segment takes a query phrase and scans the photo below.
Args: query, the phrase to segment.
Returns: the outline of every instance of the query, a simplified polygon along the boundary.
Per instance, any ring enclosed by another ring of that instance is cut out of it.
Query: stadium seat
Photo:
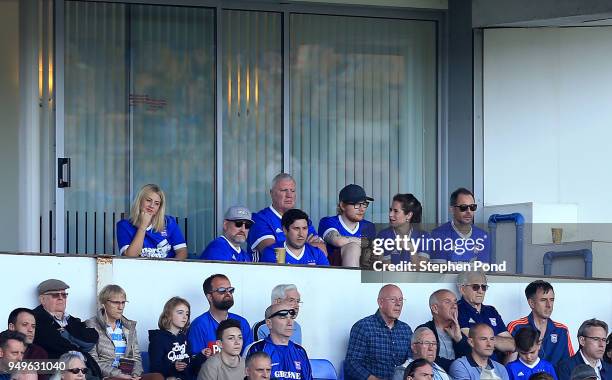
[[[312,375],[313,379],[326,380],[337,380],[337,374],[335,369],[333,365],[329,360],[325,359],[310,359],[310,363],[312,371]]]
[[[150,366],[149,359],[149,355],[147,351],[142,351],[140,352],[141,356],[143,371],[143,373],[148,373],[149,371]]]

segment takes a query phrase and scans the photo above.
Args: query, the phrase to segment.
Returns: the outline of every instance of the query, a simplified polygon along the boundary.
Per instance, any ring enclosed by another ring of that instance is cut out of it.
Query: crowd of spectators
[[[165,302],[156,329],[149,330],[148,355],[150,368],[144,370],[135,321],[123,315],[129,300],[124,289],[114,284],[105,286],[98,294],[96,315],[84,321],[66,312],[69,285],[58,279],[43,280],[37,287],[40,305],[33,310],[21,307],[12,311],[8,318],[8,329],[0,334],[0,379],[7,380],[59,379],[204,380],[242,380],[246,375],[249,379],[312,380],[313,373],[307,351],[301,344],[301,326],[296,321],[302,302],[298,288],[293,284],[278,284],[271,292],[270,304],[264,311],[264,320],[250,324],[245,318],[229,311],[234,304],[234,288],[226,275],[214,274],[204,280],[203,291],[210,308],[191,322],[191,306],[184,298],[174,297]],[[536,279],[524,290],[532,313],[507,325],[494,306],[485,304],[488,281],[485,272],[465,272],[458,275],[456,283],[460,299],[450,289],[438,289],[430,295],[429,303],[432,319],[414,329],[400,319],[405,299],[401,289],[393,284],[383,285],[378,294],[376,312],[356,322],[350,330],[342,374],[346,380],[405,380],[411,379],[460,380],[522,380],[541,379],[545,375],[554,380],[612,380],[612,347],[607,323],[594,318],[584,321],[577,332],[578,350],[574,352],[567,326],[550,319],[554,306],[554,289],[550,283]],[[55,371],[37,372],[31,369],[15,371],[15,364],[27,361],[56,363]]]

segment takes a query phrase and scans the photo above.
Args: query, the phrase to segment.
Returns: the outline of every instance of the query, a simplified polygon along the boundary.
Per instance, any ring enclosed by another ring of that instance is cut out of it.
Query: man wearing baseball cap
[[[321,236],[327,244],[328,257],[331,265],[340,265],[350,267],[359,267],[361,254],[361,238],[365,237],[369,239],[375,239],[376,232],[374,224],[364,219],[366,211],[369,205],[374,199],[366,195],[365,191],[361,186],[354,184],[349,184],[342,189],[339,194],[339,202],[337,208],[337,215],[325,217],[320,220],[318,231],[319,236]]]
[[[63,354],[69,351],[80,351],[85,357],[87,366],[94,375],[101,378],[101,372],[96,362],[88,353],[97,343],[99,336],[94,328],[88,328],[81,320],[66,313],[68,293],[65,291],[70,287],[64,282],[57,279],[49,279],[40,283],[37,288],[40,304],[33,311],[36,322],[36,333],[33,342],[47,351],[49,359],[57,359]]]
[[[200,259],[207,260],[229,261],[240,262],[252,262],[253,258],[251,254],[243,250],[241,246],[246,240],[248,236],[249,230],[253,224],[252,215],[248,208],[241,206],[232,206],[226,211],[223,224],[223,233],[221,236],[209,243],[200,256]]]

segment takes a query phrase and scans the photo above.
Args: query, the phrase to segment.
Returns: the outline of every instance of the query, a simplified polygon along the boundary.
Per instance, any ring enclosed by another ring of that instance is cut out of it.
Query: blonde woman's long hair
[[[151,193],[156,193],[160,198],[160,206],[156,215],[152,218],[151,225],[156,232],[162,232],[165,228],[165,194],[157,184],[147,184],[141,188],[132,204],[130,212],[130,222],[135,226],[140,226],[140,212],[141,214],[140,206],[143,199]]]

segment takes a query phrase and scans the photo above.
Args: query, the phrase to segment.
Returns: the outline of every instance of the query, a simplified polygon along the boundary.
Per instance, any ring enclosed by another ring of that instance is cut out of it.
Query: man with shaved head
[[[503,365],[491,359],[495,348],[496,337],[493,330],[489,325],[483,323],[479,323],[470,327],[468,335],[468,342],[472,349],[470,354],[456,360],[452,364],[450,368],[450,376],[455,380],[508,380],[509,378],[507,371]]]
[[[247,350],[247,363],[249,357],[258,352],[265,352],[271,357],[271,377],[280,380],[312,380],[312,373],[309,360],[305,349],[298,344],[290,340],[294,330],[294,322],[295,310],[282,303],[275,303],[268,307],[265,312],[265,321],[270,333],[267,337],[252,344]]]
[[[467,335],[463,334],[460,327],[458,319],[457,298],[453,292],[447,289],[440,289],[432,293],[429,299],[429,305],[432,316],[432,320],[417,327],[427,327],[432,331],[438,343],[436,350],[436,357],[435,362],[448,371],[452,361],[460,357],[467,355],[471,350],[467,340]]]
[[[412,330],[409,325],[399,319],[405,299],[400,288],[392,284],[387,284],[380,289],[377,300],[378,309],[374,314],[364,318],[354,324],[350,332],[349,342],[344,366],[345,378],[349,380],[390,380],[393,376],[394,368],[404,363],[408,358],[412,357],[412,351],[410,345],[412,334]]]

